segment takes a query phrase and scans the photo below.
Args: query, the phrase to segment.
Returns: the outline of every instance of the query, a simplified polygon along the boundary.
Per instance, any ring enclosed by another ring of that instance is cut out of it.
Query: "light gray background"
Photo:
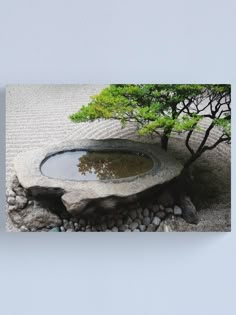
[[[14,83],[109,83],[113,82],[218,83],[235,83],[235,1],[200,0],[196,1],[118,0],[83,1],[75,0],[2,0],[0,11],[0,66],[1,108],[0,123],[1,145],[1,181],[0,210],[4,210],[4,85]],[[115,314],[236,315],[235,291],[236,241],[234,206],[235,197],[233,192],[232,217],[232,233],[178,233],[155,234],[151,233],[98,234],[56,233],[0,233],[0,313],[5,315],[52,314]],[[1,227],[4,231],[3,215],[1,211]],[[235,154],[233,150],[232,161]]]

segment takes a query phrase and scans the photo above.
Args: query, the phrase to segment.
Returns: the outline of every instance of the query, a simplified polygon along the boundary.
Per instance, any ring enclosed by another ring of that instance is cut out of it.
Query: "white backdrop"
[[[83,0],[2,0],[0,12],[0,70],[1,104],[0,127],[1,143],[0,196],[1,208],[0,229],[4,231],[4,90],[6,84],[61,83],[113,83],[117,82],[172,83],[232,83],[234,91],[235,75],[235,16],[236,2],[232,0],[219,1],[213,0],[184,1],[130,0]],[[71,314],[146,314],[179,315],[235,315],[236,271],[236,235],[234,231],[230,233],[165,233],[160,234],[150,233],[99,234],[55,233],[0,233],[0,313],[6,315]],[[235,222],[234,210],[235,198],[233,193],[232,228]]]

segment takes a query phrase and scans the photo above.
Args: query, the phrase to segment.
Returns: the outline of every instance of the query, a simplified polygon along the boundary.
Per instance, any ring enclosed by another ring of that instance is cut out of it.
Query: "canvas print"
[[[90,85],[16,85],[8,86],[6,92],[6,193],[7,231],[32,232],[202,232],[225,232],[231,230],[231,157],[230,153],[231,133],[231,86],[227,84],[130,84]]]

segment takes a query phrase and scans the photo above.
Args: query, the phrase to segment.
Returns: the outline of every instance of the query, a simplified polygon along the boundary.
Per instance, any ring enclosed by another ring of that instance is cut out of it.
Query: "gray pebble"
[[[132,231],[134,232],[140,232],[140,230],[139,229],[135,229],[135,230]]]
[[[124,231],[128,230],[128,225],[121,225],[119,228],[120,233],[121,232],[126,232]]]
[[[141,232],[145,231],[146,230],[146,226],[144,225],[140,225],[139,228]]]
[[[123,220],[122,219],[118,219],[116,223],[117,227],[121,227],[119,226],[123,225]]]
[[[138,216],[141,215],[142,215],[143,209],[142,208],[138,208],[136,211]]]
[[[109,229],[113,229],[112,228],[115,224],[115,220],[113,219],[109,219],[107,223],[107,226]]]
[[[64,226],[61,226],[60,228],[61,232],[65,232],[65,230]]]
[[[111,229],[113,233],[114,232],[118,232],[119,231],[117,227],[115,226]]]
[[[157,226],[159,226],[159,225],[161,221],[162,220],[158,217],[154,217],[152,221],[152,225],[153,224]]]
[[[123,219],[124,223],[125,224],[129,225],[130,224],[134,221],[129,217],[128,216]]]
[[[16,203],[18,208],[23,209],[26,205],[28,201],[27,198],[26,198],[22,196],[16,196]]]
[[[136,222],[132,222],[129,226],[132,231],[136,229],[138,227],[138,223]]]
[[[143,222],[144,225],[148,226],[149,225],[151,221],[149,217],[144,217]]]
[[[149,209],[147,208],[146,207],[143,211],[143,215],[144,217],[148,217],[149,215]]]
[[[101,225],[101,231],[106,231],[107,229],[107,225],[105,223]]]
[[[166,212],[164,211],[158,211],[156,214],[156,216],[163,220],[163,218],[164,220],[166,216]]]
[[[60,232],[60,228],[59,227],[55,227],[51,229],[50,228],[49,232]]]
[[[171,208],[166,208],[165,210],[167,214],[172,214],[173,213],[173,209]]]
[[[179,206],[175,205],[174,208],[174,214],[177,215],[182,215],[182,210]]]
[[[70,229],[74,230],[74,223],[71,221],[70,220],[68,224]]]
[[[15,197],[16,195],[14,191],[10,189],[7,191],[7,196],[10,197],[16,198]]]
[[[65,231],[68,232],[74,232],[74,230],[70,228],[69,228]]]
[[[16,203],[16,199],[12,197],[9,197],[7,200],[8,204],[11,205],[15,205]]]
[[[156,227],[152,224],[149,224],[146,230],[147,232],[151,232],[155,231]]]
[[[163,211],[165,210],[165,207],[162,205],[160,205],[159,208],[162,212]]]
[[[16,210],[18,208],[15,206],[8,206],[8,211],[10,212]]]
[[[66,230],[69,228],[69,224],[68,220],[64,219],[63,220],[63,225]]]
[[[142,220],[138,218],[137,218],[133,221],[136,222],[138,223],[138,225],[142,224]]]
[[[28,232],[29,231],[26,226],[25,227],[24,225],[20,227],[20,231],[23,232]]]
[[[134,220],[137,216],[136,210],[131,210],[129,213],[130,218],[133,220]]]

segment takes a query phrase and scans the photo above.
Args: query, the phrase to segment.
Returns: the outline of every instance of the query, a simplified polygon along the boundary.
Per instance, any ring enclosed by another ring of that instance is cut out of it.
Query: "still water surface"
[[[153,165],[152,159],[141,153],[137,153],[118,151],[68,151],[51,156],[46,160],[45,160],[41,167],[42,174],[53,178],[69,180],[95,180],[118,179],[133,176],[144,173],[152,169]]]

